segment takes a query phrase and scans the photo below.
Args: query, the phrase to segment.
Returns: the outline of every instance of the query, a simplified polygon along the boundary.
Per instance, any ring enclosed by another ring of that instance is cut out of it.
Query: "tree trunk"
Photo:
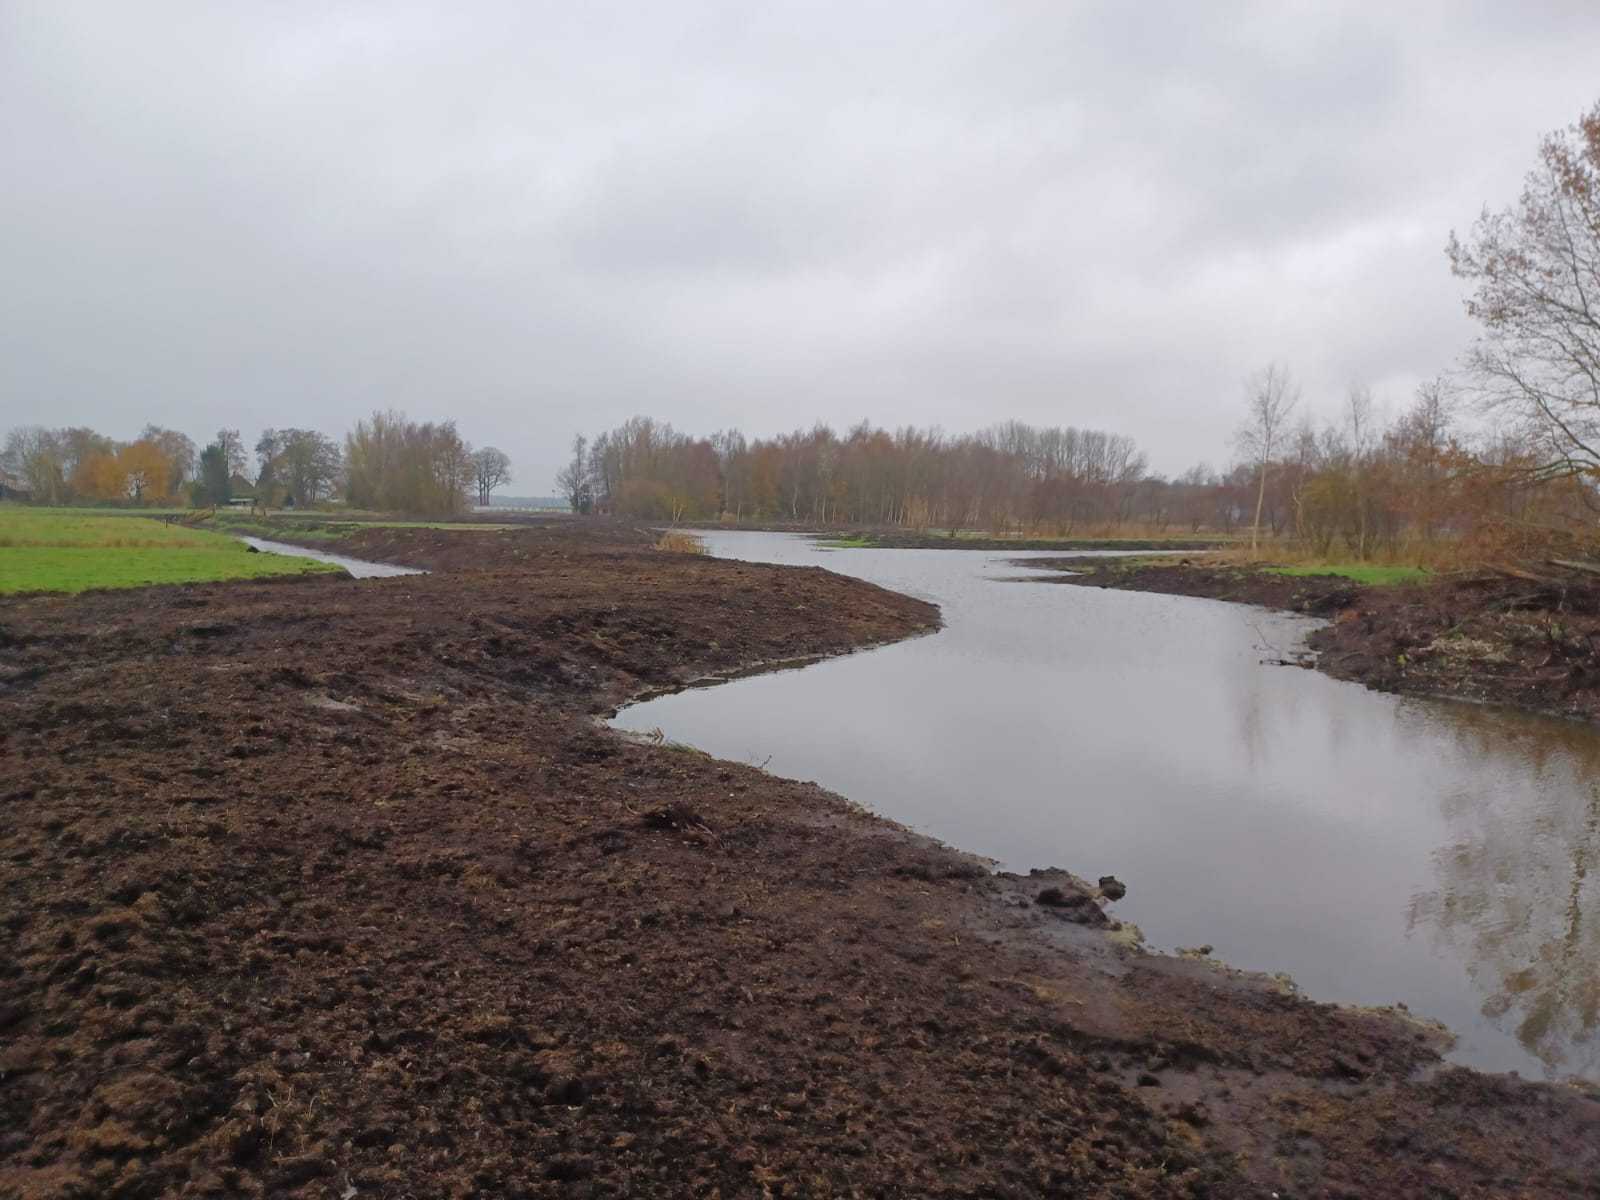
[[[1260,467],[1260,476],[1258,486],[1258,497],[1252,529],[1252,540],[1251,544],[1252,558],[1257,554],[1261,519],[1264,505],[1264,498],[1267,467],[1264,459]]]

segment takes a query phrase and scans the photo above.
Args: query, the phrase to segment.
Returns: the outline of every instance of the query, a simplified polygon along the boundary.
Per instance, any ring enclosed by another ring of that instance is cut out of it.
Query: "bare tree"
[[[556,483],[574,513],[585,514],[592,506],[592,472],[587,440],[582,434],[575,436],[572,443],[572,457],[568,465],[557,474]]]
[[[478,496],[478,504],[485,507],[489,505],[492,492],[497,488],[512,481],[510,458],[505,453],[490,445],[474,451],[471,457],[471,465]]]
[[[1600,107],[1600,102],[1572,128],[1546,137],[1539,150],[1540,165],[1527,177],[1519,204],[1497,213],[1483,212],[1465,242],[1452,234],[1447,250],[1456,275],[1476,285],[1466,309],[1485,329],[1469,360],[1488,407],[1511,415],[1534,434],[1544,453],[1534,472],[1544,478],[1600,475]]]
[[[1436,457],[1444,448],[1455,420],[1455,394],[1448,379],[1441,374],[1418,385],[1412,406],[1400,417],[1397,428],[1404,440],[1424,447],[1429,454]]]
[[[1368,554],[1370,506],[1369,501],[1369,479],[1377,443],[1377,430],[1374,399],[1370,387],[1360,383],[1353,383],[1347,393],[1345,414],[1350,454],[1350,475],[1355,506],[1355,534],[1357,558],[1364,561]]]
[[[1455,394],[1448,380],[1442,375],[1419,384],[1412,406],[1401,416],[1388,436],[1389,443],[1406,473],[1412,513],[1424,540],[1433,538],[1448,499],[1444,494],[1445,460],[1450,444],[1454,419]]]
[[[66,449],[58,432],[37,426],[11,428],[0,452],[0,471],[14,479],[31,492],[36,501],[49,504],[62,503],[67,494],[65,463]]]
[[[1235,438],[1238,447],[1254,466],[1257,474],[1257,495],[1251,542],[1252,555],[1257,552],[1269,468],[1273,454],[1300,399],[1299,387],[1294,384],[1286,367],[1277,363],[1271,363],[1246,379],[1246,417]]]
[[[469,448],[452,421],[417,423],[396,411],[378,412],[358,423],[345,439],[343,476],[346,498],[355,507],[442,517],[458,513],[467,505],[474,482]]]
[[[225,457],[229,475],[243,475],[248,463],[248,458],[239,430],[224,428],[217,431],[216,444],[220,446]]]

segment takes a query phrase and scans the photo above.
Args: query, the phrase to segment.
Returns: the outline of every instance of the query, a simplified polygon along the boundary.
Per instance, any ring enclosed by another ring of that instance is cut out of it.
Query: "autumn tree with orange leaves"
[[[94,450],[79,460],[71,477],[72,492],[78,497],[111,502],[131,501],[142,505],[169,503],[176,499],[184,475],[173,456],[154,440],[141,439],[113,450]]]

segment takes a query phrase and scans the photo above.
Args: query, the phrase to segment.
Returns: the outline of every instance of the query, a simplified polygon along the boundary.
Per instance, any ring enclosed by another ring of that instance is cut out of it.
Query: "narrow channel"
[[[424,574],[428,573],[422,569],[353,558],[320,550],[245,535],[239,539],[261,552],[311,559],[340,566],[347,570],[354,578],[380,578]]]
[[[712,532],[704,537],[712,554],[749,561],[820,565],[941,604],[947,628],[937,635],[811,666],[654,699],[619,713],[618,727],[649,731],[788,776],[814,780],[888,817],[1013,869],[1058,865],[1091,877],[1113,872],[1130,887],[1114,914],[1138,924],[1155,950],[1210,945],[1216,958],[1246,969],[1287,973],[1311,998],[1357,1004],[1401,1003],[1457,1033],[1456,1062],[1538,1078],[1600,1078],[1600,871],[1600,742],[1587,726],[1462,704],[1397,698],[1296,668],[1265,665],[1314,627],[1305,619],[1207,600],[1019,583],[1018,554],[931,550],[827,550],[799,535]]]

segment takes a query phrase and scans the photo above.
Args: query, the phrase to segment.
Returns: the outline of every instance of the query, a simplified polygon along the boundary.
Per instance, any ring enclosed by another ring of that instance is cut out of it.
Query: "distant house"
[[[251,507],[256,503],[257,491],[254,485],[241,474],[235,473],[230,477],[229,488],[230,497],[228,505],[240,507]]]
[[[32,502],[33,498],[32,491],[0,481],[0,501]]]

